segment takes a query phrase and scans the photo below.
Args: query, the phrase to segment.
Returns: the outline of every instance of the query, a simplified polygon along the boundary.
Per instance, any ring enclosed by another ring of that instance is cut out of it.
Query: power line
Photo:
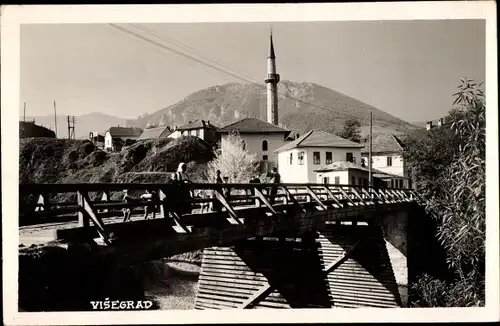
[[[141,24],[131,24],[136,27],[161,39],[165,41],[178,46],[200,57],[219,65],[223,67],[234,71],[248,78],[252,78],[259,79],[254,76],[250,74],[246,73],[246,72],[224,62],[217,59],[204,54],[198,50],[183,43],[170,37],[161,34]]]
[[[134,32],[121,27],[110,23],[109,25],[123,32],[133,36],[141,39],[149,43],[160,47],[164,49],[175,53],[184,57],[195,61],[201,64],[209,67],[223,73],[257,86],[266,89],[266,86],[257,83],[249,79],[238,75],[232,72],[228,71],[209,63],[182,52],[157,42]],[[346,117],[358,119],[358,117],[353,116],[343,112],[334,111],[330,109],[305,101],[280,92],[278,94],[293,100],[324,110],[338,114],[343,115]],[[159,37],[167,39],[166,37],[158,36],[158,33],[154,32],[150,32],[151,34],[155,34]],[[144,31],[145,28],[141,29]]]
[[[131,34],[124,34],[122,30],[117,30],[122,33],[117,33],[115,34],[120,35],[125,39],[133,40],[136,43],[143,45],[145,40],[138,40],[136,36]],[[155,44],[150,44],[152,43],[146,41],[147,44],[149,49],[161,55],[165,55],[165,52],[161,50],[163,49],[158,49]],[[211,74],[218,77],[222,78],[226,77],[224,76],[226,75],[219,72],[216,72],[212,70],[205,69],[205,71],[206,71]],[[111,25],[113,24],[108,24]]]

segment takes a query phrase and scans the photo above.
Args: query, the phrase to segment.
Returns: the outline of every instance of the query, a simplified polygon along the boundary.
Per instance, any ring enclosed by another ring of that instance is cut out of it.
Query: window
[[[304,152],[299,152],[298,155],[298,163],[299,165],[303,165],[304,163]]]
[[[200,135],[200,130],[197,129],[196,132],[196,136],[199,137]]]
[[[335,184],[340,184],[340,177],[339,176],[335,176]]]
[[[320,164],[320,152],[313,152],[313,164],[317,164],[316,165]]]
[[[394,179],[391,179],[391,188],[394,188]]]
[[[262,150],[264,151],[268,151],[268,142],[267,140],[263,140],[262,143]]]
[[[366,167],[366,159],[362,158],[361,161],[361,167]]]
[[[293,153],[290,153],[289,158],[289,165],[292,165],[293,163]]]
[[[410,178],[408,181],[408,188],[411,189],[412,189],[412,181]]]
[[[325,184],[329,184],[329,177],[323,177],[323,183]]]
[[[268,161],[268,155],[263,155],[263,161]]]
[[[332,152],[326,152],[326,162],[324,163],[328,164],[331,164],[332,162]]]
[[[392,166],[392,157],[387,157],[387,166]]]
[[[356,183],[356,179],[353,175],[353,177],[351,177],[351,185],[355,185]]]
[[[358,181],[358,185],[363,185],[363,178],[359,177]]]
[[[349,162],[353,162],[353,153],[349,153],[351,152],[347,153],[346,154],[346,161]]]

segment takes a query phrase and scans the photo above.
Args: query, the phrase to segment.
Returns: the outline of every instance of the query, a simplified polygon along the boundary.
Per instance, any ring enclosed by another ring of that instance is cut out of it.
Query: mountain
[[[312,83],[299,83],[285,80],[278,83],[279,109],[279,120],[281,124],[296,133],[302,134],[312,129],[319,129],[329,132],[340,131],[345,120],[350,116],[359,119],[362,124],[362,134],[366,135],[369,130],[369,112],[373,111],[373,132],[380,132],[386,131],[401,134],[416,127],[400,119],[360,101],[325,87]],[[226,125],[246,117],[252,117],[266,120],[266,89],[257,85],[249,84],[228,83],[203,89],[189,95],[182,100],[168,107],[130,122],[129,124],[144,128],[148,123],[155,124],[161,123],[172,126],[179,126],[189,122],[190,120],[201,119],[207,120],[219,127]]]
[[[103,133],[112,126],[127,126],[128,120],[96,112],[93,113],[85,114],[79,116],[75,116],[75,139],[82,139],[87,138],[90,132],[98,132]],[[48,128],[54,131],[54,116],[37,116],[33,117],[26,117],[26,121],[31,121],[34,119],[37,125],[40,125]],[[57,133],[59,138],[68,138],[68,131],[67,116],[57,115]],[[24,119],[21,116],[20,120]]]

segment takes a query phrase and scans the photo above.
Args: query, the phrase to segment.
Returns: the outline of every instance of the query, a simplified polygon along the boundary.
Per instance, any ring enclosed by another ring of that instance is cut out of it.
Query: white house
[[[114,151],[119,151],[123,146],[133,144],[139,137],[142,133],[142,129],[138,128],[130,127],[122,127],[118,126],[116,127],[112,127],[106,131],[104,139],[104,149]]]
[[[331,164],[336,161],[347,161],[356,164],[360,164],[361,160],[361,149],[363,145],[320,130],[312,130],[306,134],[276,150],[278,157],[279,172],[283,183],[316,183],[317,179],[316,170],[325,165]]]
[[[218,141],[217,127],[210,123],[210,121],[200,120],[194,120],[183,126],[179,127],[174,127],[174,131],[167,137],[172,138],[178,138],[182,136],[189,136],[187,135],[195,136],[204,140],[211,143],[217,143]]]
[[[369,169],[353,163],[345,161],[337,161],[322,167],[314,171],[316,173],[316,183],[331,184],[353,185],[368,186],[369,184]],[[375,186],[388,186],[386,179],[396,179],[399,177],[372,168],[372,175]]]
[[[238,133],[244,142],[246,150],[252,154],[256,154],[259,161],[262,161],[262,172],[268,171],[273,167],[278,165],[278,155],[275,151],[286,144],[285,140],[291,132],[273,124],[254,118],[246,118],[221,128],[218,132],[221,138],[221,150],[224,151],[224,145],[230,134],[234,132]]]
[[[412,188],[411,181],[409,178],[408,171],[402,156],[403,149],[401,141],[395,136],[389,133],[380,133],[372,136],[372,168],[389,174],[398,176],[398,178],[394,178],[387,180],[389,184],[388,186],[396,188]],[[363,166],[368,167],[369,148],[369,144],[367,141],[362,151]]]

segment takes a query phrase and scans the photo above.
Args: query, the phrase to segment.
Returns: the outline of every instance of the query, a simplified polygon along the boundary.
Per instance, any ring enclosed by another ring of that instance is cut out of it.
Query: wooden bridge
[[[122,264],[133,264],[204,248],[202,267],[196,303],[196,309],[248,308],[347,307],[369,306],[378,307],[401,306],[401,299],[385,244],[381,221],[386,216],[408,211],[410,206],[419,200],[414,190],[323,184],[187,184],[183,185],[145,184],[20,184],[20,226],[60,221],[77,222],[73,227],[57,230],[57,241],[71,245],[86,244],[105,255],[111,255],[116,262]],[[123,208],[141,213],[145,206],[159,210],[154,219],[138,219],[128,222],[117,222],[112,217],[121,216]],[[133,196],[137,196],[146,189],[159,195],[156,200],[127,203],[119,200],[125,188]],[[213,207],[209,212],[201,212],[199,208],[206,205]],[[200,191],[207,194],[206,199],[192,196]],[[67,200],[57,200],[62,193]],[[191,196],[178,196],[189,192]]]

